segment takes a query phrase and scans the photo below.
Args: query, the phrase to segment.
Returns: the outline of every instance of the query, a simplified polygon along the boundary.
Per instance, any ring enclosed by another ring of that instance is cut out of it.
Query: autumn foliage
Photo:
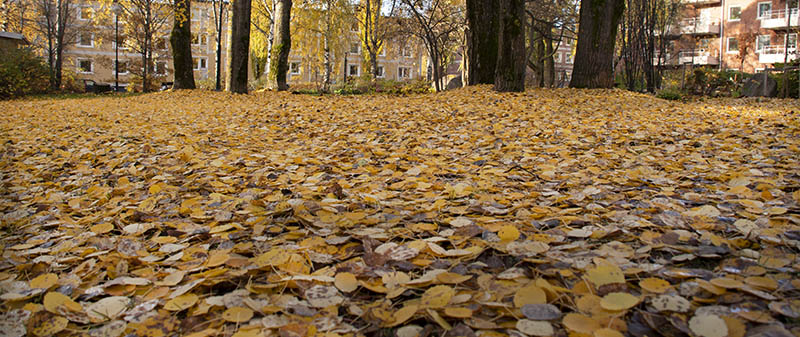
[[[709,100],[682,104],[617,90],[597,91],[562,89],[500,94],[483,85],[440,94],[398,96],[316,97],[278,93],[231,94],[205,91],[168,92],[137,96],[0,102],[3,149],[0,155],[2,233],[0,237],[0,331],[8,335],[172,336],[404,336],[549,335],[614,336],[791,336],[798,333],[800,248],[800,129],[796,101]]]

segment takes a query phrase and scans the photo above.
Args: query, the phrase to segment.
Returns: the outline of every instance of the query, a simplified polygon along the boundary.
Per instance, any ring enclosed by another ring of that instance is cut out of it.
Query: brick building
[[[99,83],[114,85],[116,79],[115,66],[117,47],[115,40],[115,20],[111,19],[101,20],[97,19],[100,8],[97,3],[86,0],[80,0],[74,8],[77,13],[76,22],[81,28],[74,44],[68,45],[64,52],[65,58],[64,68],[74,68],[77,80],[89,80]],[[209,1],[192,1],[191,23],[193,35],[192,52],[194,67],[195,81],[214,80],[215,76],[216,49],[213,10]],[[153,55],[154,67],[149,70],[155,85],[173,81],[172,56],[169,37],[172,26],[172,17],[155,37]],[[133,85],[139,89],[141,85],[140,80],[135,78],[133,67],[141,68],[141,54],[134,52],[126,41],[124,34],[124,22],[120,22],[120,34],[118,54],[119,62],[119,85],[123,88]],[[227,29],[223,24],[222,43],[222,64],[221,71],[224,77],[227,49]]]
[[[786,54],[791,61],[797,58],[797,33],[800,22],[796,0],[683,0],[686,7],[678,24],[672,32],[674,39],[671,43],[662,64],[675,66],[680,65],[710,66],[722,69],[730,69],[754,72],[770,67],[775,63],[782,63]],[[740,56],[740,50],[746,44],[748,52]],[[788,48],[784,47],[788,41]]]

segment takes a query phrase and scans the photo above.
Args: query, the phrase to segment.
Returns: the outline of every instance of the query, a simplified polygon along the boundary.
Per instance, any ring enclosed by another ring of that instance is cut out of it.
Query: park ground
[[[168,92],[129,96],[0,101],[0,301],[0,330],[8,335],[192,336],[425,336],[632,336],[785,337],[800,335],[800,100],[716,99],[676,102],[618,90],[600,91],[561,89],[499,95],[482,86],[437,94],[398,96],[313,96],[272,93],[237,95],[204,91]]]

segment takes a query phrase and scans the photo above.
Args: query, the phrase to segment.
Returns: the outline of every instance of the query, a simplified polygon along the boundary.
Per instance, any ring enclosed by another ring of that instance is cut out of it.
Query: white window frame
[[[88,58],[77,58],[76,61],[76,68],[78,73],[83,74],[93,74],[94,72],[94,63],[92,59]],[[87,72],[82,70],[81,63],[83,61],[89,61],[90,69],[91,70]]]
[[[78,20],[83,21],[88,21],[92,20],[92,17],[86,18],[83,17],[83,10],[86,9],[90,9],[91,11],[92,7],[90,6],[79,6],[78,9],[78,14],[77,16]]]
[[[405,58],[409,58],[413,57],[413,50],[411,46],[410,45],[406,45],[402,47],[401,48],[401,56]]]
[[[168,74],[168,62],[166,61],[156,61],[154,64],[153,74],[160,76],[164,76]],[[164,65],[163,70],[164,68],[164,72],[163,73],[159,73],[158,70],[158,65],[159,63],[163,63]]]
[[[794,38],[794,49],[797,49],[798,40],[797,39],[797,33],[791,33],[787,34],[784,34],[784,45],[786,46],[788,41],[787,40],[788,38],[793,36]],[[788,46],[791,51],[792,47],[792,46],[790,45]]]
[[[205,12],[201,9],[192,9],[190,13],[190,18],[191,22],[197,22],[201,21],[201,18],[204,13]],[[196,12],[196,16],[195,14]]]
[[[117,75],[128,75],[130,72],[129,67],[130,65],[128,60],[120,60],[121,63],[125,63],[126,64],[124,72],[121,72]],[[112,61],[112,74],[116,74],[117,67],[116,66],[116,61]]]
[[[198,37],[197,41],[198,43],[196,45],[193,40],[192,43],[191,45],[196,47],[207,46],[208,43],[207,34],[203,33],[196,33],[197,38]],[[194,36],[191,39],[194,40]]]
[[[562,61],[562,57],[560,52],[556,52],[555,54],[554,52],[554,63],[561,63]]]
[[[356,77],[360,76],[360,65],[356,64],[348,64],[348,69],[347,67],[348,75],[348,76],[352,76]],[[352,71],[352,67],[356,67],[355,69],[357,70],[356,74],[353,74]]]
[[[76,46],[83,48],[93,48],[94,46],[94,33],[81,32],[78,36],[78,40],[76,44]],[[82,38],[83,34],[89,34],[90,36],[90,43],[91,44],[87,45],[82,44],[83,40]]]
[[[348,52],[351,54],[361,54],[361,44],[359,43],[351,43],[350,47]],[[355,52],[353,52],[353,48],[352,48],[354,44],[357,45],[357,51]]]
[[[119,36],[124,38],[122,42],[123,42],[121,46],[118,48],[121,50],[129,50],[130,48],[131,47],[127,47],[125,43],[125,40],[127,40],[127,36]],[[112,49],[116,49],[117,41],[116,41],[112,39]]]
[[[574,59],[571,52],[566,52],[565,54],[564,52],[565,58],[565,63],[568,64],[572,64],[574,63]]]
[[[767,37],[770,41],[765,45],[768,46],[771,44],[771,40],[771,36],[767,34],[764,35],[758,35],[756,38],[755,44],[756,52],[757,53],[761,52],[764,49],[759,47],[759,39],[761,39],[763,37]]]
[[[193,57],[193,70],[196,71],[200,71],[207,70],[208,64],[208,62],[207,57],[196,56],[198,57]],[[201,67],[201,60],[205,60],[205,67]]]
[[[400,79],[411,79],[411,67],[402,66],[398,66],[398,71],[397,78]],[[402,72],[403,69],[407,71],[407,76],[402,76],[403,70]]]
[[[378,65],[377,68],[380,69],[381,69],[380,75],[375,77],[379,78],[385,78],[386,74],[386,71],[385,66],[382,65]]]
[[[766,4],[769,5],[769,9],[765,12],[771,13],[772,9],[772,3],[771,1],[768,1],[764,2],[758,2],[757,5],[756,9],[757,11],[757,18],[755,19],[760,20],[765,18],[768,16],[762,16],[760,12],[760,8],[762,4]]]
[[[289,65],[289,74],[292,75],[298,75],[301,73],[300,70],[301,62],[290,62]],[[297,65],[295,69],[293,69],[293,65],[297,64],[295,65]]]
[[[727,37],[726,42],[726,49],[725,49],[727,54],[737,54],[739,53],[738,46],[738,38],[734,36],[732,37]],[[730,47],[731,38],[732,39],[737,40],[737,47],[735,50],[731,50]]]
[[[728,21],[731,22],[736,22],[741,21],[741,17],[742,13],[741,9],[742,9],[740,5],[738,6],[729,6],[728,11]],[[734,8],[738,8],[739,10],[739,18],[735,19],[731,19],[732,11]]]

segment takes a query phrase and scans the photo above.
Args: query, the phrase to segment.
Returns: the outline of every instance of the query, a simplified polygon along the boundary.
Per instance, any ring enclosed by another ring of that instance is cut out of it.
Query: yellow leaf
[[[192,293],[187,293],[176,297],[164,304],[164,309],[170,311],[181,311],[186,309],[196,304],[199,298],[196,294]]]
[[[29,284],[31,288],[35,288],[48,289],[53,286],[57,283],[59,279],[57,275],[52,273],[44,274],[38,276],[30,281]]]
[[[618,266],[611,264],[603,264],[587,271],[586,278],[593,284],[597,287],[609,284],[625,283],[624,275],[622,271]]]
[[[223,319],[228,322],[239,323],[249,321],[253,317],[254,313],[253,311],[247,308],[241,307],[231,307],[224,311],[222,315]]]
[[[520,234],[519,230],[513,225],[505,225],[497,233],[502,242],[509,242],[517,240],[519,238]]]
[[[728,335],[727,325],[723,319],[715,315],[705,314],[703,315],[696,315],[689,320],[689,327],[691,331],[699,337],[724,337]]]
[[[287,251],[280,249],[274,248],[261,255],[255,258],[254,262],[257,266],[261,268],[271,266],[278,266],[284,264],[289,261],[291,255],[286,252]]]
[[[654,278],[647,278],[640,281],[639,284],[640,287],[645,290],[654,293],[661,294],[672,288],[669,282],[662,279]]]
[[[37,336],[53,336],[60,332],[66,328],[68,324],[68,320],[61,316],[50,315],[47,319],[34,326],[31,332]]]
[[[546,293],[532,282],[527,285],[519,289],[516,293],[513,299],[514,306],[517,308],[521,308],[523,306],[527,304],[543,304],[547,302]]]
[[[460,307],[446,307],[444,310],[444,314],[447,316],[458,318],[467,318],[471,317],[473,312],[471,309]]]
[[[607,310],[613,311],[617,311],[626,310],[633,307],[638,304],[640,300],[639,298],[628,293],[616,292],[612,292],[603,297],[600,303],[603,308]]]
[[[592,318],[581,314],[571,313],[564,316],[562,323],[567,329],[580,333],[587,334],[591,334],[595,331],[601,328],[600,323]]]
[[[58,292],[48,292],[43,299],[43,304],[46,311],[53,313],[59,313],[58,307],[62,306],[69,310],[78,312],[83,310],[82,306],[67,296],[62,294]]]
[[[392,316],[394,320],[389,326],[395,326],[401,324],[405,322],[409,319],[418,311],[419,307],[416,305],[407,305],[395,312]]]
[[[430,288],[423,293],[420,306],[423,308],[443,308],[449,303],[455,292],[451,287],[443,285],[439,285]]]
[[[100,234],[108,233],[114,229],[114,226],[110,223],[103,223],[92,226],[90,229],[93,233]]]
[[[355,276],[351,273],[347,272],[342,272],[335,275],[334,285],[340,290],[344,292],[352,292],[358,288],[358,281]]]

